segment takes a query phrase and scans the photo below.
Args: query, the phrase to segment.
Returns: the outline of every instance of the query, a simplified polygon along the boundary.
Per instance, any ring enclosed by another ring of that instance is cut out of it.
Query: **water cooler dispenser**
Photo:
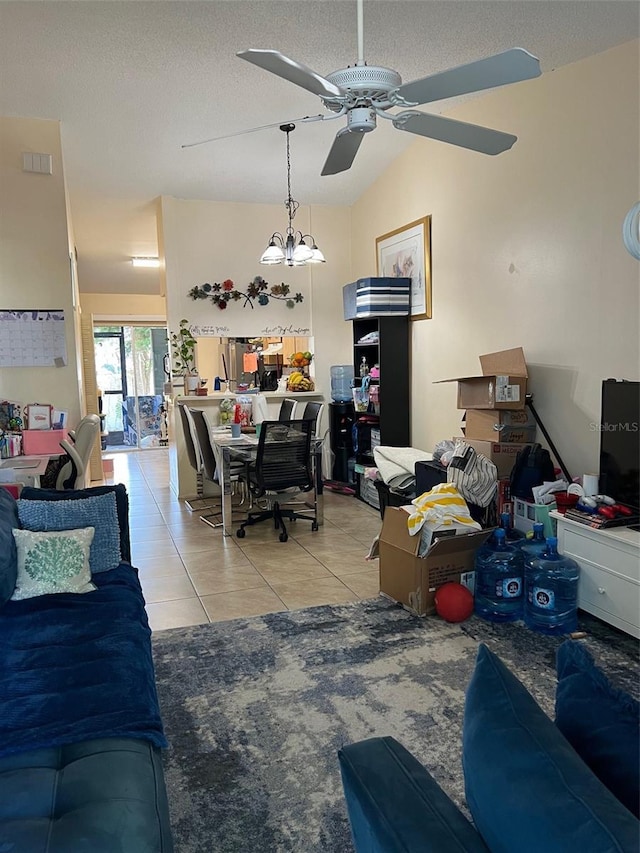
[[[335,365],[330,368],[331,378],[331,391],[332,401],[329,406],[329,420],[330,444],[334,457],[332,479],[338,482],[347,483],[352,482],[354,478],[348,462],[353,456],[352,429],[354,418],[354,407],[352,399],[352,385],[354,377],[354,370],[352,365]]]

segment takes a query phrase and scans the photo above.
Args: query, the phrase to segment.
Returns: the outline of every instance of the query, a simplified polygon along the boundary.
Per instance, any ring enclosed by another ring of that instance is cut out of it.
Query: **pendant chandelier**
[[[292,223],[300,204],[292,198],[291,188],[290,134],[295,128],[295,124],[284,124],[279,127],[286,135],[287,169],[287,184],[288,196],[284,203],[287,210],[288,220],[288,226],[284,235],[277,231],[272,234],[268,245],[260,259],[261,264],[272,265],[284,263],[290,266],[298,266],[316,263],[325,263],[325,259],[322,253],[318,248],[312,235],[303,234],[299,231],[294,230]]]

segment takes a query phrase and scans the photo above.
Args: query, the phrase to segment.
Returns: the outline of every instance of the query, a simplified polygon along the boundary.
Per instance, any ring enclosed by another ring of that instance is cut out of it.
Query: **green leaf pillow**
[[[42,532],[14,529],[13,534],[16,542],[18,559],[17,581],[12,600],[22,600],[42,595],[67,592],[78,593],[86,593],[96,589],[91,580],[89,553],[95,530],[92,526],[68,531]]]

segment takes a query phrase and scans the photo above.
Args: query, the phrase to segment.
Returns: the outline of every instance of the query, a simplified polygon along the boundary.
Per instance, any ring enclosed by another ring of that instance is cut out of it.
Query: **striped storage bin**
[[[405,316],[409,314],[410,306],[410,299],[411,279],[407,277],[371,277],[359,279],[343,287],[344,320],[349,320],[361,318],[384,316]]]

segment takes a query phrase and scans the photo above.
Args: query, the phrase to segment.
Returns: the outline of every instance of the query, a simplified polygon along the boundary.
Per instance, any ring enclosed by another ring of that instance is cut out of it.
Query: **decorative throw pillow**
[[[91,574],[89,564],[89,551],[94,535],[94,527],[54,532],[37,532],[25,530],[14,530],[13,533],[17,547],[18,557],[17,583],[11,600],[21,600],[47,594],[67,592],[84,593],[92,591],[96,588],[91,582]]]
[[[568,640],[560,646],[557,653],[556,725],[589,767],[607,787],[636,817],[640,817],[640,703],[621,690],[614,687],[596,665],[588,649],[580,642]]]
[[[63,500],[84,500],[106,494],[115,494],[120,535],[120,546],[122,561],[131,562],[131,555],[129,529],[129,505],[127,492],[125,484],[110,484],[101,486],[92,486],[85,489],[59,491],[54,489],[43,489],[31,487],[24,487],[21,492],[20,499],[27,500],[58,501]]]
[[[637,851],[640,825],[638,821],[596,777],[521,683],[485,645],[480,645],[474,673],[467,689],[463,733],[463,759],[466,799],[476,826],[492,853],[566,853],[573,850],[582,853],[602,853],[606,851]]]
[[[76,529],[93,526],[95,533],[89,559],[92,574],[114,569],[121,562],[120,539],[115,496],[112,492],[103,495],[77,500],[43,501],[19,499],[18,504],[18,512],[23,528],[32,531],[58,531]]]
[[[15,541],[13,535],[13,528],[18,528],[20,524],[18,515],[16,499],[5,489],[0,487],[0,608],[10,599],[15,587],[17,572],[17,553]]]

